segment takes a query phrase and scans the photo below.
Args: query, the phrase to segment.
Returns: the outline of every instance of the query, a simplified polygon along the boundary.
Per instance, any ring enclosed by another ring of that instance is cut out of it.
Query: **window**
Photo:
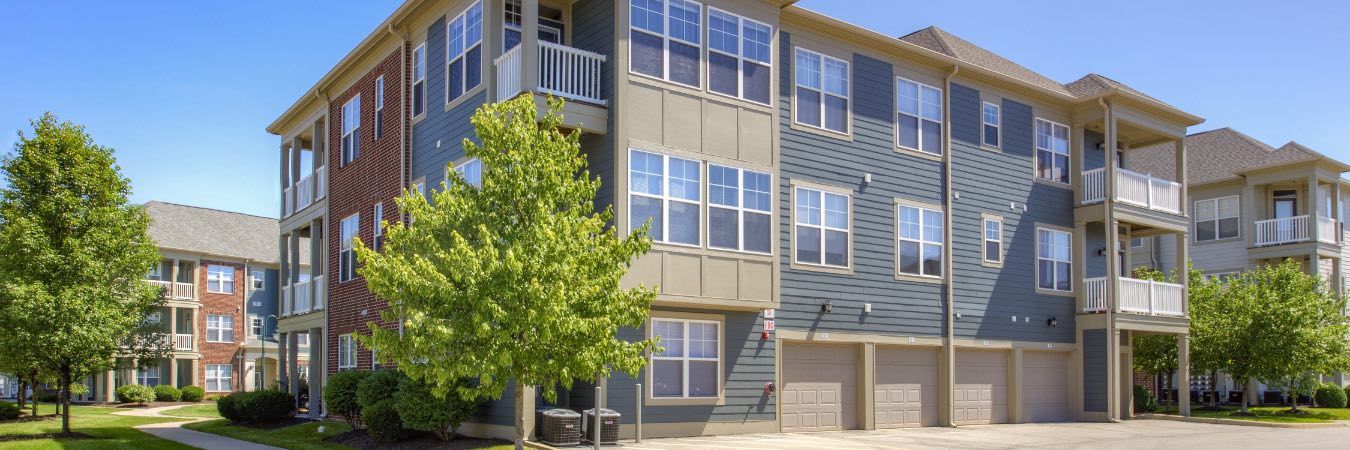
[[[383,134],[383,113],[385,92],[384,87],[384,76],[380,75],[377,79],[375,89],[375,97],[374,139],[379,140]]]
[[[942,90],[937,88],[920,83],[897,77],[897,145],[903,148],[920,151],[936,155],[942,155]]]
[[[993,103],[987,102],[983,102],[983,144],[993,147],[1000,147],[1000,140],[1001,107]]]
[[[932,277],[941,277],[943,272],[944,217],[942,211],[935,209],[903,205],[897,205],[897,232],[898,274]]]
[[[136,371],[136,379],[138,384],[142,386],[158,386],[160,383],[160,366],[150,366],[148,367],[143,367]]]
[[[660,340],[659,345],[665,349],[652,355],[651,382],[653,397],[680,398],[718,397],[720,381],[720,340],[719,323],[715,321],[652,319],[652,335]]]
[[[162,263],[157,263],[147,272],[146,278],[150,280],[162,280],[163,276]]]
[[[1140,248],[1144,246],[1146,238],[1132,238],[1129,242],[1129,248]]]
[[[359,213],[343,219],[340,226],[340,243],[339,282],[345,282],[354,279],[356,275],[356,264],[353,243],[359,232]]]
[[[299,346],[305,347],[309,346],[309,333],[296,333],[296,345]]]
[[[219,265],[208,265],[207,278],[207,292],[214,293],[233,294],[234,267]]]
[[[232,365],[226,364],[207,364],[205,367],[206,391],[211,392],[227,392],[232,390]]]
[[[412,104],[414,118],[422,116],[426,109],[426,43],[421,43],[413,50],[413,81],[412,94],[413,106]]]
[[[800,187],[795,188],[795,261],[799,263],[849,268],[849,234],[850,230],[849,211],[849,196]]]
[[[1069,184],[1069,148],[1068,127],[1057,123],[1037,118],[1035,128],[1035,141],[1037,164],[1037,176],[1042,179]]]
[[[651,220],[650,234],[653,240],[659,242],[700,246],[701,163],[697,161],[640,151],[632,150],[630,154],[629,189],[629,233]]]
[[[702,4],[687,0],[632,0],[630,4],[630,71],[636,73],[695,87],[700,87],[699,71],[701,63]]]
[[[711,164],[708,169],[708,192],[709,196],[708,225],[709,247],[716,248],[761,253],[771,253],[771,186],[772,178],[770,174]]]
[[[447,76],[446,103],[452,102],[481,83],[482,62],[482,2],[476,2],[465,11],[447,23]]]
[[[255,336],[253,337],[263,336],[264,332],[264,319],[256,315],[249,315],[250,326],[249,331],[249,336]]]
[[[1068,292],[1072,291],[1071,266],[1071,255],[1072,235],[1068,232],[1044,228],[1037,228],[1038,249],[1037,257],[1038,289]]]
[[[253,290],[260,290],[265,289],[265,272],[262,270],[251,270],[251,285]]]
[[[765,104],[769,104],[770,92],[769,84],[771,66],[770,37],[773,31],[769,25],[714,8],[709,8],[708,19],[708,75],[710,91]]]
[[[800,124],[826,129],[842,133],[848,133],[849,91],[849,67],[847,62],[797,47],[795,60],[796,108],[795,121]]]
[[[342,144],[341,161],[343,165],[351,163],[359,156],[360,136],[359,128],[360,126],[360,95],[358,94],[344,104],[342,115]]]
[[[339,369],[350,369],[356,367],[356,342],[352,334],[348,334],[338,336],[338,365]]]
[[[984,251],[983,260],[985,262],[999,264],[1003,262],[1002,250],[1003,232],[1003,224],[1002,219],[987,217],[983,219],[983,233]]]
[[[229,315],[217,315],[207,314],[207,342],[230,343],[234,341],[233,316]]]
[[[455,172],[459,174],[468,184],[476,188],[481,187],[482,177],[482,164],[481,160],[474,158],[455,167]]]
[[[374,206],[372,220],[372,249],[376,251],[380,250],[382,246],[383,230],[382,220],[383,216],[383,206],[382,202],[377,202]]]
[[[1219,198],[1196,201],[1194,206],[1195,226],[1195,241],[1207,241],[1221,239],[1236,238],[1240,235],[1239,202],[1239,196],[1231,196]]]

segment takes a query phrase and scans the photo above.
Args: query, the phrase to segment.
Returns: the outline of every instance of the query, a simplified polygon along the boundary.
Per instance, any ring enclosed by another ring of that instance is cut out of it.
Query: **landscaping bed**
[[[1290,406],[1257,406],[1248,408],[1250,415],[1239,414],[1240,408],[1236,406],[1220,406],[1217,410],[1192,406],[1192,417],[1256,421],[1278,423],[1323,423],[1341,420],[1350,420],[1350,408],[1330,408],[1300,407],[1297,413],[1290,412]],[[1176,406],[1165,407],[1156,411],[1161,414],[1178,414]]]
[[[513,443],[506,440],[476,438],[458,435],[451,441],[442,441],[430,433],[413,433],[395,443],[383,443],[373,438],[363,430],[356,430],[325,438],[324,442],[362,450],[411,449],[432,449],[455,450],[484,449],[495,450],[514,449]]]

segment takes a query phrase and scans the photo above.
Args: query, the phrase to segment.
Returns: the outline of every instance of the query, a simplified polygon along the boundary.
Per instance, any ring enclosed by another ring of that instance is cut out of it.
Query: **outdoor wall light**
[[[1056,327],[1058,323],[1058,319],[1054,316],[1050,316],[1050,317],[1047,321],[1047,325],[1050,327]]]
[[[827,300],[821,306],[821,312],[824,314],[828,314],[832,312],[833,306],[831,301]]]

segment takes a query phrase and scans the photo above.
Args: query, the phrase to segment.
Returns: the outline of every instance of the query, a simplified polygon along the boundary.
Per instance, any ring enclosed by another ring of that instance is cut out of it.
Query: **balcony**
[[[1119,278],[1117,293],[1120,300],[1117,306],[1116,312],[1156,316],[1185,317],[1185,290],[1182,285],[1129,278]],[[1111,307],[1107,294],[1108,277],[1085,279],[1084,307],[1083,313],[1098,313],[1108,311]]]
[[[1117,168],[1115,189],[1117,202],[1128,204],[1151,210],[1175,214],[1181,214],[1181,185],[1178,183],[1127,170],[1122,168]],[[1105,168],[1099,168],[1083,172],[1083,189],[1082,204],[1102,203],[1106,199]]]
[[[602,64],[607,60],[605,55],[540,40],[537,57],[539,69],[538,85],[531,90],[543,94],[549,94],[571,100],[604,106],[606,102],[601,93]],[[522,46],[516,46],[499,57],[494,62],[497,75],[497,99],[502,100],[509,99],[524,91],[522,87]]]
[[[195,288],[193,284],[187,283],[182,283],[158,280],[146,280],[151,284],[161,288],[165,291],[166,298],[178,300],[191,300],[195,298],[194,295]]]
[[[176,351],[193,351],[195,346],[195,340],[193,334],[173,334],[173,349]]]
[[[322,166],[293,185],[284,188],[284,196],[285,216],[289,216],[308,207],[326,195],[326,166]]]
[[[1256,221],[1255,245],[1258,247],[1307,242],[1311,240],[1309,225],[1310,215],[1297,216]],[[1331,218],[1318,216],[1318,232],[1317,241],[1332,244],[1337,244],[1336,234],[1339,229],[1337,221]]]
[[[319,276],[312,279],[294,283],[283,288],[283,316],[302,314],[323,309],[326,296],[326,284],[324,276]]]

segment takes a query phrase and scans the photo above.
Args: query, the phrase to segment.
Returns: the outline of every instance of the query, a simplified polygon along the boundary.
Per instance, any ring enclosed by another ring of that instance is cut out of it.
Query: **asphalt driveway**
[[[928,448],[979,449],[1050,448],[1218,449],[1277,448],[1283,450],[1293,449],[1350,448],[1350,427],[1298,429],[1222,425],[1153,420],[1131,420],[1121,423],[1072,423],[972,426],[956,428],[929,428],[894,430],[767,434],[688,438],[649,439],[640,444],[629,442],[622,445],[623,449],[826,449],[830,450]]]

